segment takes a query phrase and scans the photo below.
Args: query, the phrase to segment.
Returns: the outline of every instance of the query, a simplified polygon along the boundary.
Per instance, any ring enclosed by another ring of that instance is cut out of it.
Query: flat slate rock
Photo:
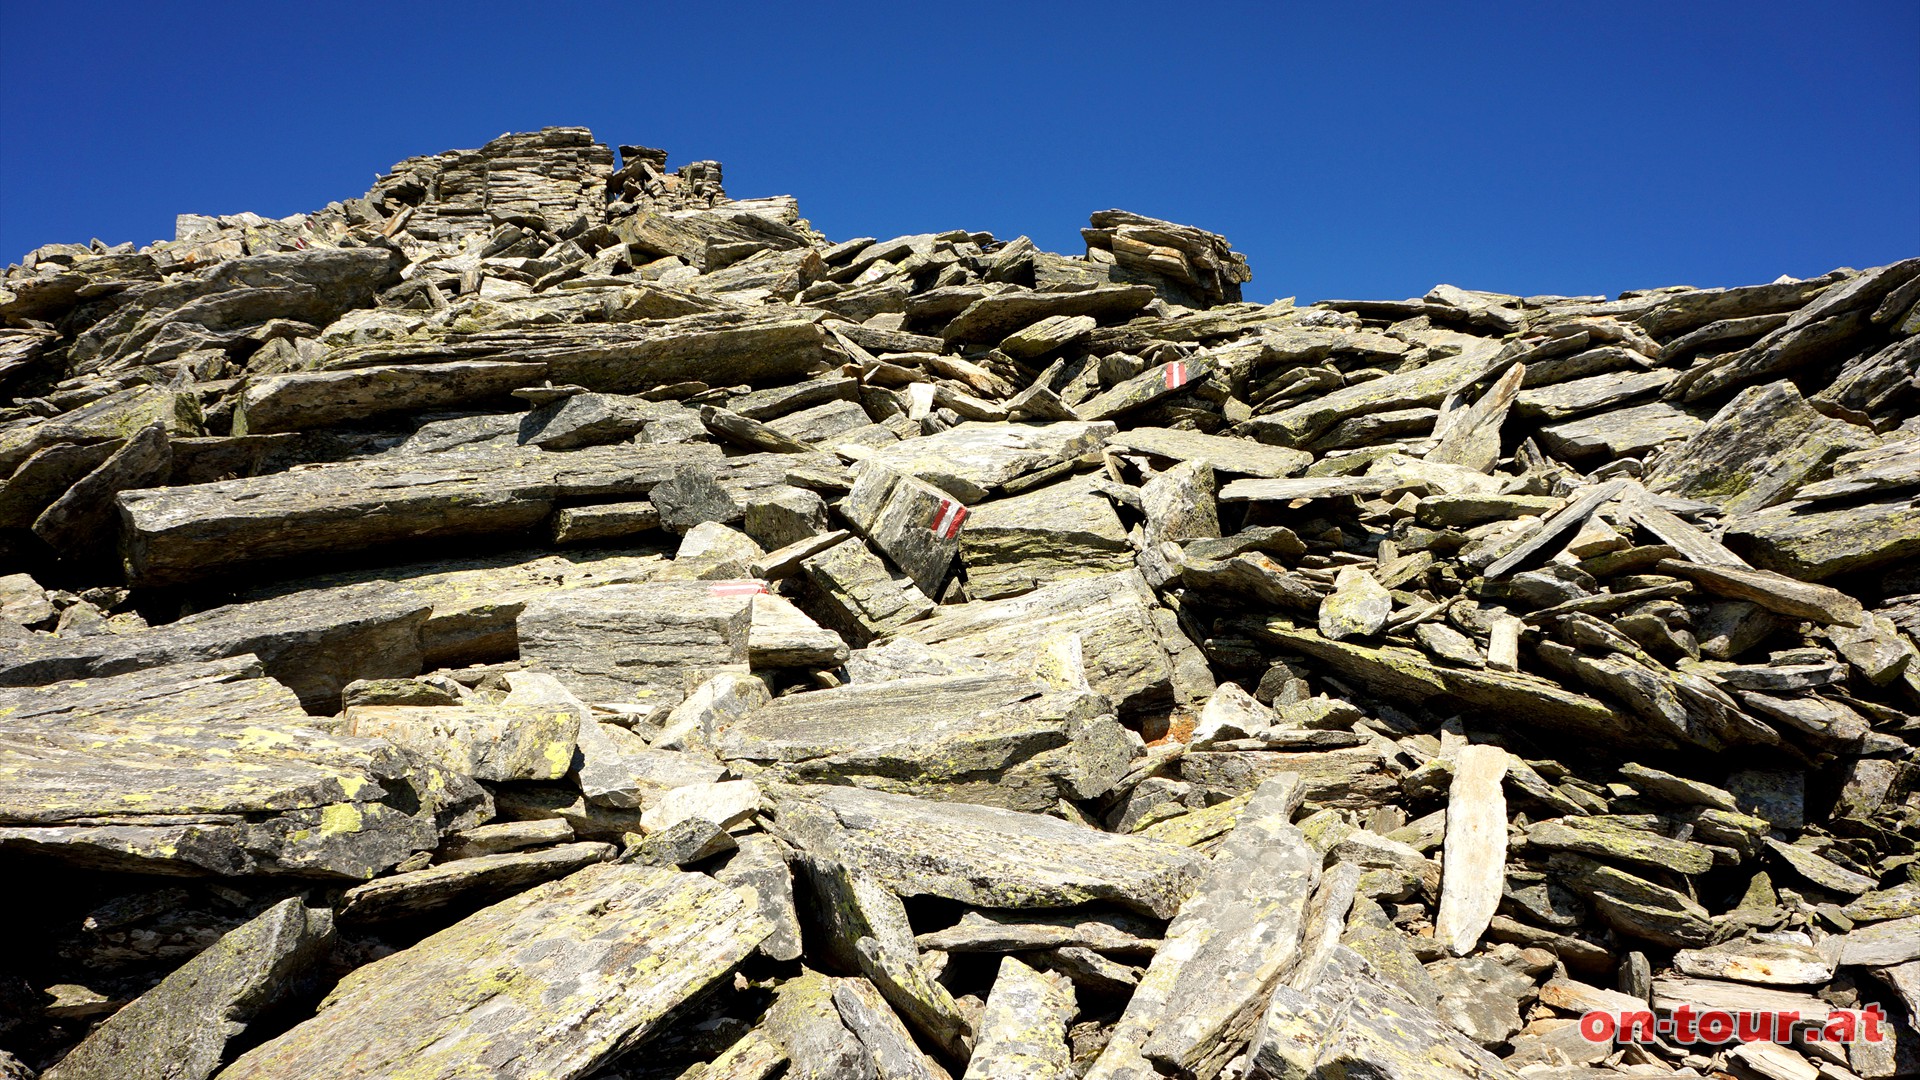
[[[1358,954],[1342,945],[1333,954],[1321,979],[1303,992],[1284,987],[1274,995],[1251,1046],[1248,1076],[1262,1080],[1333,1080],[1337,1077],[1365,1075],[1388,1080],[1517,1080],[1518,1074],[1376,973]]]
[[[545,364],[505,361],[481,361],[366,368],[327,372],[300,372],[268,376],[249,385],[235,406],[234,435],[295,431],[366,419],[383,414],[440,408],[504,399],[511,390],[540,382],[547,375]]]
[[[407,949],[359,968],[333,989],[315,1017],[243,1055],[219,1075],[225,1080],[335,1076],[431,1080],[481,1076],[565,1080],[586,1075],[610,1057],[645,1040],[674,1008],[718,981],[749,955],[771,931],[748,888],[729,889],[702,875],[639,866],[603,865],[536,887],[466,918]]]
[[[1106,444],[1113,449],[1180,461],[1206,460],[1216,472],[1273,479],[1297,476],[1312,462],[1312,455],[1304,451],[1182,429],[1136,427],[1110,435]]]
[[[1198,884],[1206,860],[1185,849],[1156,841],[1100,833],[1050,817],[964,803],[941,802],[857,789],[817,786],[780,788],[774,792],[777,830],[800,848],[856,866],[901,896],[941,896],[979,906],[1001,908],[1058,908],[1096,901],[1111,902],[1163,918],[1171,917]]]
[[[970,505],[985,500],[990,492],[1021,476],[1097,451],[1115,428],[1111,422],[1067,421],[1045,424],[964,422],[937,434],[908,439],[876,451],[871,459],[899,472],[918,478]]]
[[[977,1040],[965,1074],[966,1080],[1067,1080],[1072,1074],[1065,1027],[1077,1010],[1071,985],[1064,976],[1035,970],[1014,956],[1003,957],[978,1026]]]
[[[516,532],[544,523],[561,497],[637,497],[694,461],[719,459],[719,448],[706,444],[660,446],[627,444],[557,453],[511,446],[494,446],[426,455],[396,453],[250,478],[125,492],[119,498],[126,524],[125,563],[129,582],[140,585],[178,584],[219,574],[236,565],[358,550],[443,537]]]
[[[331,736],[295,721],[285,689],[267,679],[249,679],[229,661],[195,668],[150,671],[12,692],[25,711],[0,720],[0,848],[38,852],[89,866],[160,873],[272,873],[365,879],[438,842],[441,829],[474,826],[490,808],[487,796],[470,781],[379,740]],[[256,702],[268,705],[264,715],[235,721],[218,714]],[[184,683],[187,690],[174,696],[160,688]],[[417,807],[403,813],[388,802]]]
[[[298,898],[289,897],[224,936],[97,1027],[54,1067],[41,1075],[47,1080],[207,1080],[219,1067],[230,1043],[320,960],[333,941],[333,914],[325,908],[309,908]]]
[[[663,582],[616,585],[551,594],[530,602],[517,620],[521,659],[529,668],[552,673],[576,695],[586,701],[628,701],[675,705],[701,680],[726,668],[746,666],[753,599],[760,587],[755,582]]]
[[[422,633],[434,610],[431,602],[392,588],[368,585],[211,609],[171,623],[125,633],[31,638],[14,643],[0,642],[0,685],[25,687],[58,681],[117,675],[144,669],[245,656],[254,657],[268,673],[294,691],[303,703],[328,711],[338,708],[342,687],[355,680],[411,677],[423,670]]]
[[[905,625],[893,636],[992,664],[1029,664],[1042,642],[1063,633],[1079,633],[1091,688],[1108,696],[1122,711],[1148,707],[1171,696],[1173,667],[1153,613],[1157,604],[1140,574],[1131,570],[1093,577],[1065,580],[1010,599],[943,606],[926,619]]]
[[[1132,744],[1110,714],[1108,702],[1098,694],[1053,688],[1017,675],[937,677],[861,684],[780,698],[758,708],[727,729],[716,741],[716,752],[735,769],[791,783],[840,783],[931,798],[973,802],[1035,812],[1051,809],[1061,797],[1089,801],[1107,792],[1132,758]]]
[[[554,878],[564,877],[591,864],[608,860],[616,853],[612,844],[580,841],[532,851],[503,852],[460,859],[419,870],[379,878],[346,891],[339,904],[339,916],[345,922],[372,923],[424,914],[457,902],[496,898]]]
[[[966,567],[968,595],[975,599],[996,599],[1017,595],[1067,578],[1095,576],[1131,568],[1134,552],[1123,525],[1110,500],[1098,493],[1091,480],[1076,477],[973,507],[958,536],[959,560]]]
[[[1290,821],[1304,794],[1298,775],[1279,775],[1257,788],[1200,886],[1168,926],[1166,938],[1130,1000],[1107,1047],[1088,1074],[1090,1080],[1124,1077],[1136,1069],[1136,1062],[1151,1062],[1162,1073],[1214,1076],[1251,1034],[1268,995],[1299,957],[1310,898],[1319,879],[1322,856]]]

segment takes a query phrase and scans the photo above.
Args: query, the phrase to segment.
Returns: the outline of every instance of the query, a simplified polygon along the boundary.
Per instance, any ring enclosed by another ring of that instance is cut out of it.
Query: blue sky
[[[170,236],[175,212],[289,214],[364,192],[377,173],[404,156],[477,145],[505,131],[583,123],[603,140],[666,147],[674,161],[721,159],[732,195],[795,194],[813,224],[834,239],[968,227],[1074,254],[1089,211],[1115,206],[1221,231],[1253,262],[1249,299],[1409,296],[1440,282],[1507,292],[1589,294],[1673,284],[1733,285],[1920,256],[1920,1],[1739,2],[1190,4],[713,4],[318,2],[306,4],[0,2],[0,262],[50,241],[149,241]]]

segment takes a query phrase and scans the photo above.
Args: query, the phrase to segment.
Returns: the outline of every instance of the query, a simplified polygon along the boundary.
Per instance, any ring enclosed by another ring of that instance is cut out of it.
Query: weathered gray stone
[[[1783,507],[1742,515],[1730,524],[1727,536],[1730,545],[1744,553],[1756,566],[1809,581],[1885,567],[1920,552],[1920,511],[1907,501],[1892,501],[1818,512],[1787,512]]]
[[[504,401],[511,390],[539,382],[547,373],[543,364],[508,361],[483,361],[362,368],[343,371],[298,372],[268,376],[248,384],[235,405],[233,431],[235,435],[295,431],[361,421],[386,414]]]
[[[1041,487],[1011,498],[994,500],[973,508],[959,534],[959,555],[966,569],[968,595],[975,599],[996,599],[1017,595],[1059,580],[1121,571],[1132,566],[1133,553],[1124,528],[1110,501],[1096,492],[1091,481],[1076,478]]]
[[[1672,966],[1683,975],[1769,985],[1822,985],[1833,977],[1834,965],[1829,958],[1809,945],[1781,941],[1747,940],[1742,939],[1723,943],[1704,949],[1677,951]],[[1845,953],[1844,938],[1841,951]]]
[[[917,936],[916,943],[923,949],[950,952],[1021,952],[1064,947],[1078,947],[1117,953],[1151,953],[1158,947],[1159,930],[1143,917],[1121,912],[992,912],[968,911],[954,926]]]
[[[622,538],[659,529],[661,521],[659,511],[647,500],[632,501],[561,509],[554,515],[552,529],[554,543],[564,545]]]
[[[1261,442],[1279,446],[1304,447],[1340,421],[1358,415],[1408,407],[1435,405],[1450,394],[1474,385],[1502,365],[1497,343],[1477,343],[1485,346],[1413,370],[1353,384],[1268,415],[1256,417],[1243,426],[1242,432]]]
[[[1555,455],[1574,462],[1605,460],[1636,455],[1674,441],[1691,438],[1704,429],[1704,422],[1665,403],[1653,403],[1545,426],[1538,431],[1542,446]]]
[[[1675,840],[1655,832],[1645,831],[1608,817],[1597,815],[1552,819],[1535,823],[1527,829],[1527,841],[1532,846],[1548,850],[1563,850],[1689,874],[1705,873],[1714,863],[1712,851],[1705,845],[1683,840]]]
[[[523,660],[532,668],[554,673],[570,691],[588,701],[635,701],[675,706],[696,685],[729,665],[745,665],[754,589],[744,582],[661,582],[605,587],[554,594],[531,601],[517,620]]]
[[[656,420],[674,417],[685,410],[676,405],[652,403],[640,398],[594,393],[580,393],[535,408],[521,419],[517,433],[519,442],[554,451],[622,441],[651,432]],[[643,437],[640,441],[662,443],[677,440]]]
[[[785,1075],[798,1080],[879,1080],[871,1052],[846,1026],[835,1002],[834,991],[840,981],[810,970],[803,970],[800,975],[782,984],[763,1024],[769,1040],[780,1048],[787,1067]],[[704,1079],[709,1072],[732,1080],[733,1073],[708,1069],[699,1074]],[[784,1063],[775,1059],[775,1069]]]
[[[477,825],[489,811],[486,794],[467,781],[379,740],[332,737],[307,726],[292,695],[244,658],[143,670],[129,674],[6,692],[0,728],[0,848],[44,853],[85,865],[157,873],[272,873],[364,879],[438,843],[441,829]],[[389,800],[417,808],[407,813],[386,804]]]
[[[837,979],[833,991],[833,1001],[842,1021],[871,1055],[878,1080],[946,1080],[947,1073],[924,1054],[874,984],[863,979]]]
[[[154,423],[135,432],[101,464],[79,480],[33,520],[34,534],[68,561],[87,561],[112,555],[121,525],[113,507],[113,498],[121,491],[165,482],[172,469],[172,451],[165,426]]]
[[[957,655],[1007,665],[1031,656],[1042,642],[1067,631],[1080,634],[1091,688],[1107,696],[1122,712],[1149,707],[1170,697],[1173,668],[1153,614],[1154,600],[1143,579],[1134,571],[1058,582],[1014,598],[943,607],[927,619],[901,627],[895,636]]]
[[[977,1032],[977,1041],[965,1075],[968,1080],[1064,1080],[1072,1075],[1065,1029],[1076,1008],[1070,984],[1063,975],[1037,972],[1011,955],[1002,959]]]
[[[904,572],[922,592],[930,596],[940,596],[949,568],[959,549],[958,537],[970,512],[952,496],[931,485],[871,461],[858,466],[857,478],[843,506],[848,519],[890,562]]]
[[[1510,762],[1506,751],[1494,745],[1462,746],[1454,760],[1447,809],[1441,900],[1435,923],[1435,938],[1452,956],[1465,956],[1474,950],[1498,906],[1502,892],[1507,846],[1506,802],[1502,786]]]
[[[422,914],[454,903],[494,899],[552,879],[564,877],[584,867],[611,858],[616,851],[609,843],[579,842],[530,852],[518,851],[475,856],[423,869],[379,878],[346,891],[340,900],[339,916],[344,922],[373,923]]]
[[[735,768],[767,769],[767,775],[791,782],[853,784],[878,790],[1036,811],[1050,810],[1061,797],[1090,800],[1108,791],[1132,758],[1132,746],[1109,714],[1106,700],[1091,693],[1054,690],[1020,675],[938,677],[863,684],[781,698],[753,711],[719,737],[715,748]]]
[[[1512,1080],[1517,1075],[1438,1017],[1377,975],[1358,954],[1343,946],[1333,951],[1321,980],[1304,991],[1283,986],[1268,1005],[1252,1043],[1248,1075],[1256,1080],[1328,1080],[1340,1076],[1372,1075],[1387,1080]]]
[[[1817,478],[1842,454],[1875,446],[1878,441],[1871,431],[1818,413],[1803,400],[1793,384],[1785,381],[1747,388],[1721,408],[1698,434],[1674,447],[1652,463],[1645,480],[1649,490],[1712,502],[1730,514],[1744,513],[1787,500],[1800,485]]]
[[[624,809],[639,809],[644,803],[681,784],[711,782],[725,773],[718,763],[699,755],[666,748],[652,749],[642,737],[623,727],[589,718],[581,721],[573,778],[585,798],[593,804]],[[673,743],[679,740],[661,737],[655,741]]]
[[[289,898],[269,908],[181,966],[151,990],[112,1015],[43,1076],[51,1080],[203,1080],[218,1070],[230,1041],[245,1034],[251,1022],[283,996],[333,942],[333,914],[325,908],[309,908],[298,898]]]
[[[802,940],[789,864],[780,842],[762,832],[739,837],[737,851],[713,875],[722,885],[750,887],[757,898],[760,914],[773,930],[758,948],[769,958],[782,962],[798,959],[802,954]]]
[[[845,660],[849,650],[844,640],[837,634],[820,626],[788,601],[771,593],[753,597],[751,621],[748,633],[748,659],[753,668],[834,667]]]
[[[870,459],[894,470],[919,479],[972,505],[986,500],[992,491],[1019,477],[1097,451],[1115,428],[1111,422],[1067,422],[1044,424],[997,424],[966,422],[934,435],[906,440],[876,451]]]
[[[859,868],[902,896],[939,895],[979,906],[1005,908],[1059,908],[1095,901],[1113,902],[1163,918],[1172,916],[1197,884],[1206,860],[1180,847],[1150,840],[1102,834],[1049,817],[963,803],[942,802],[850,788],[815,786],[774,790],[778,832],[803,849]]]
[[[1216,501],[1216,483],[1211,465],[1202,460],[1189,460],[1177,464],[1147,481],[1140,490],[1142,510],[1146,518],[1146,540],[1151,545],[1220,537],[1220,525]]]
[[[935,605],[909,580],[895,580],[883,562],[860,539],[846,540],[801,560],[799,568],[809,587],[812,614],[824,625],[839,632],[851,645],[862,646],[876,638],[932,614]]]
[[[1522,1026],[1519,1008],[1523,998],[1531,996],[1534,980],[1487,955],[1468,958],[1447,958],[1428,965],[1427,970],[1442,992],[1437,1004],[1437,1012],[1463,1034],[1484,1047],[1495,1047],[1505,1044]]]
[[[1364,568],[1349,567],[1340,571],[1335,580],[1335,590],[1321,602],[1319,610],[1319,630],[1323,637],[1335,641],[1354,636],[1369,637],[1379,633],[1392,613],[1392,600],[1386,589]]]
[[[57,613],[45,590],[28,574],[19,573],[0,576],[0,617],[14,624],[31,625],[51,618]]]
[[[1022,290],[980,297],[952,319],[940,333],[948,342],[1001,341],[1010,334],[1050,316],[1089,316],[1098,319],[1117,319],[1134,313],[1154,298],[1154,289],[1145,286],[1117,285],[1070,292],[1040,293]]]
[[[674,555],[672,565],[661,572],[661,580],[707,580],[718,581],[747,579],[750,565],[766,553],[751,538],[736,530],[714,521],[703,521],[686,530]]]
[[[1298,475],[1312,462],[1312,456],[1303,451],[1251,442],[1247,440],[1178,429],[1140,427],[1114,433],[1107,438],[1108,447],[1179,461],[1205,460],[1216,472],[1266,478],[1284,478]]]
[[[172,584],[203,578],[237,565],[451,536],[512,532],[542,523],[562,495],[604,498],[641,495],[691,461],[718,459],[718,447],[624,445],[558,453],[505,446],[420,456],[392,454],[245,479],[173,488],[128,491],[119,497],[125,524],[125,558],[129,582],[142,585]]]
[[[585,869],[487,908],[413,946],[357,970],[336,986],[315,1017],[241,1057],[220,1074],[228,1080],[335,1075],[366,1077],[579,1077],[647,1036],[673,1008],[717,981],[748,955],[771,932],[748,889],[727,889],[704,876],[654,868],[607,865]]]
[[[496,703],[473,701],[450,706],[358,705],[344,710],[344,729],[346,734],[386,740],[437,762],[452,771],[488,781],[532,781],[561,779],[570,771],[585,710],[551,675],[521,672],[509,677],[514,690]]]
[[[1201,1077],[1214,1077],[1251,1034],[1267,995],[1298,958],[1309,898],[1318,878],[1320,858],[1289,819],[1304,793],[1298,777],[1282,776],[1266,782],[1256,792],[1195,895],[1182,906],[1099,1060],[1088,1074],[1089,1079],[1126,1076],[1135,1060],[1152,1061],[1159,1069]]]

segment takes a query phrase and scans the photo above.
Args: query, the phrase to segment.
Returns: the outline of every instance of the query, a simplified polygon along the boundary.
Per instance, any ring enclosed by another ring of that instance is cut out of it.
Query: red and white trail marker
[[[1178,389],[1186,384],[1189,380],[1187,365],[1182,361],[1174,361],[1165,364],[1163,370],[1165,386],[1169,391]]]
[[[953,499],[942,499],[930,525],[930,530],[937,536],[943,539],[952,539],[956,537],[964,521],[970,514],[970,510]]]
[[[768,590],[763,582],[755,580],[741,580],[737,581],[726,581],[713,584],[709,588],[710,595],[718,597],[723,596],[748,596],[766,594]]]

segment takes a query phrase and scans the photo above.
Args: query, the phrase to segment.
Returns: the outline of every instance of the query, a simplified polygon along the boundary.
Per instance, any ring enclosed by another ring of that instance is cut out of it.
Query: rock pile
[[[1920,261],[1741,288],[1522,298],[1440,286],[1416,300],[1241,303],[1248,264],[1217,234],[1115,210],[1093,214],[1081,257],[964,230],[830,243],[785,198],[732,200],[717,166],[553,129],[401,163],[366,195],[288,219],[183,217],[170,243],[40,247],[0,281],[0,612],[0,852],[10,912],[0,987],[0,1075],[56,1078],[597,1077],[604,1080],[1325,1078],[1894,1077],[1920,1069],[1920,811],[1912,740],[1920,733]],[[1590,1010],[1793,1010],[1809,1020],[1872,1004],[1886,1012],[1878,1041],[1588,1042],[1578,1020]]]

